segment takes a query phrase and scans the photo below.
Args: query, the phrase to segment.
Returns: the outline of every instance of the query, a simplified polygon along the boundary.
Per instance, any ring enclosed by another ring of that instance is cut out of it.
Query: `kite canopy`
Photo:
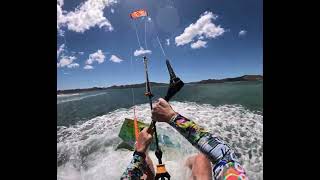
[[[133,119],[125,118],[125,120],[122,125],[120,131],[118,135],[122,140],[122,142],[115,148],[118,149],[126,149],[134,151],[135,143],[136,142],[134,129],[134,121]],[[160,132],[162,132],[159,139],[159,142],[167,146],[167,147],[176,148],[180,148],[180,144],[176,143],[174,143],[173,139],[170,139],[161,129]],[[139,131],[142,131],[142,129],[151,126],[138,120],[137,121]],[[153,141],[150,146],[150,150],[154,150],[156,149],[156,145],[154,141]]]
[[[137,18],[148,16],[148,14],[146,10],[141,9],[136,11],[135,11],[130,14],[130,17],[133,19],[139,19]]]

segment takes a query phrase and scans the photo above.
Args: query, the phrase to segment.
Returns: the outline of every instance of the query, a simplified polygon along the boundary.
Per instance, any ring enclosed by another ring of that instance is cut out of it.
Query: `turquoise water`
[[[107,90],[86,93],[82,93],[74,95],[57,96],[57,122],[58,126],[66,126],[73,125],[110,112],[120,108],[130,108],[133,104],[132,92],[131,89],[111,89]],[[263,113],[263,100],[262,96],[263,94],[262,87],[263,83],[261,82],[238,82],[200,85],[185,85],[181,91],[171,100],[173,101],[186,102],[194,102],[202,104],[210,104],[214,106],[229,104],[236,104],[241,105],[253,111],[259,111],[259,113]],[[134,100],[136,105],[147,103],[148,99],[144,96],[145,88],[134,88]],[[154,100],[165,96],[168,87],[153,87],[152,89],[154,96],[155,94]]]
[[[59,95],[57,99],[57,124],[57,180],[64,180],[101,180],[105,179],[118,180],[132,158],[132,151],[117,148],[122,141],[118,136],[122,124],[125,118],[133,118],[133,101],[131,89],[110,89],[108,90],[77,94]],[[263,178],[263,113],[262,82],[234,82],[229,83],[198,85],[187,85],[174,97],[170,103],[174,110],[191,119],[225,141],[235,150],[240,162],[246,170],[250,179],[258,180]],[[157,123],[157,128],[160,146],[163,151],[163,160],[173,179],[180,180],[188,179],[188,170],[180,165],[185,163],[186,158],[193,154],[198,152],[186,139],[166,123]],[[144,95],[145,88],[135,88],[134,90],[137,117],[141,122],[151,123],[151,112],[147,99]],[[167,87],[154,87],[152,91],[156,99],[166,94]],[[154,163],[158,161],[151,149],[148,154]],[[162,142],[166,137],[174,144],[174,148]]]

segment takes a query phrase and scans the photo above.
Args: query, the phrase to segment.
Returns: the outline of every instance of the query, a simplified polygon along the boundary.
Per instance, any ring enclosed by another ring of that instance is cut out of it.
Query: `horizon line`
[[[63,89],[57,89],[57,91],[73,90],[78,89],[82,89],[99,88],[108,88],[114,86],[123,86],[134,85],[132,84],[122,84],[118,85],[114,84],[113,85],[107,86],[95,86],[87,87],[79,88]],[[258,76],[263,76],[263,74],[247,74],[243,75],[234,77],[228,77],[217,79],[214,80],[220,80],[229,78],[233,78],[245,76],[255,76],[260,75]],[[184,82],[187,83],[196,82],[204,80],[208,80],[212,78],[208,78],[208,79],[197,80],[188,82]],[[150,83],[163,83],[168,84],[168,82],[160,82],[150,81]],[[144,83],[146,82],[143,82],[139,83],[133,83],[135,84],[139,84]]]

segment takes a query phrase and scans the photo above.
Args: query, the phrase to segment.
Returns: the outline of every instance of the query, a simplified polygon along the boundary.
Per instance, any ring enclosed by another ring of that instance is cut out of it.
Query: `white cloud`
[[[92,27],[97,26],[100,28],[104,28],[109,31],[112,31],[113,29],[112,25],[106,17],[104,17],[104,10],[105,8],[117,3],[117,0],[88,0],[80,5],[81,6],[77,8],[73,11],[67,12],[62,10],[63,2],[62,0],[58,0],[57,3],[57,28],[59,29],[63,26],[67,26],[68,29],[72,31],[79,32],[83,33],[84,32]]]
[[[198,41],[191,44],[191,48],[194,49],[198,49],[204,47],[208,47],[206,46],[207,42],[206,41],[198,40]]]
[[[100,50],[98,50],[98,51],[94,53],[89,55],[89,59],[87,59],[86,64],[90,64],[89,65],[93,63],[95,61],[96,61],[100,64],[104,62],[105,61],[105,57],[104,53]]]
[[[76,58],[75,56],[63,56],[57,64],[57,67],[66,67],[71,68],[75,66],[73,65],[71,65]],[[75,63],[73,64],[78,64],[76,63]]]
[[[66,20],[64,14],[63,16],[62,7],[61,9],[62,5],[59,5],[59,2],[57,5],[57,29],[59,30],[61,26],[65,23],[66,23]]]
[[[63,37],[65,32],[66,31],[61,30],[63,29],[58,29],[58,36],[59,36]]]
[[[61,44],[63,45],[60,45],[59,49],[57,51],[57,59],[60,55],[61,54],[65,51],[64,47],[65,49],[65,44]]]
[[[170,39],[166,39],[166,43],[168,47],[170,44]]]
[[[61,67],[74,68],[79,67],[79,64],[77,63],[72,62],[77,59],[75,56],[66,56],[64,55],[65,49],[65,44],[62,44],[57,51],[57,58],[61,57],[61,58],[57,64],[58,69],[59,67],[63,68]]]
[[[215,38],[222,35],[225,31],[224,28],[221,28],[220,25],[216,25],[211,21],[214,20],[219,16],[212,14],[214,13],[210,12],[206,11],[206,12],[202,14],[198,20],[194,24],[190,24],[187,28],[185,28],[184,32],[175,38],[175,42],[177,46],[184,45],[192,42],[192,41],[204,39],[206,38],[209,39]]]
[[[123,61],[123,60],[118,57],[115,55],[111,55],[110,60],[111,61],[117,63],[119,63]]]
[[[89,65],[85,65],[84,68],[84,69],[88,69],[86,70],[90,69],[94,69],[93,66]]]
[[[77,63],[72,63],[66,66],[69,68],[74,68],[79,67],[79,64]]]
[[[112,7],[111,10],[112,15],[115,11]]]
[[[72,54],[76,54],[83,55],[85,53],[80,51],[79,52],[71,51]]]
[[[239,32],[239,36],[244,36],[248,33],[247,32],[246,30],[242,30]]]
[[[150,54],[153,52],[150,50],[144,50],[144,48],[140,47],[140,49],[139,50],[135,50],[134,52],[134,56],[138,56],[146,54]]]
[[[57,4],[61,6],[63,6],[64,2],[63,0],[57,0]]]

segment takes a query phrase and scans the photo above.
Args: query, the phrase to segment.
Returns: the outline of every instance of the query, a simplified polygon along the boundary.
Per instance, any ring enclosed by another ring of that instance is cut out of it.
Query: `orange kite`
[[[136,19],[141,17],[148,16],[148,15],[147,11],[146,11],[142,9],[135,11],[130,14],[130,16],[132,19]]]

